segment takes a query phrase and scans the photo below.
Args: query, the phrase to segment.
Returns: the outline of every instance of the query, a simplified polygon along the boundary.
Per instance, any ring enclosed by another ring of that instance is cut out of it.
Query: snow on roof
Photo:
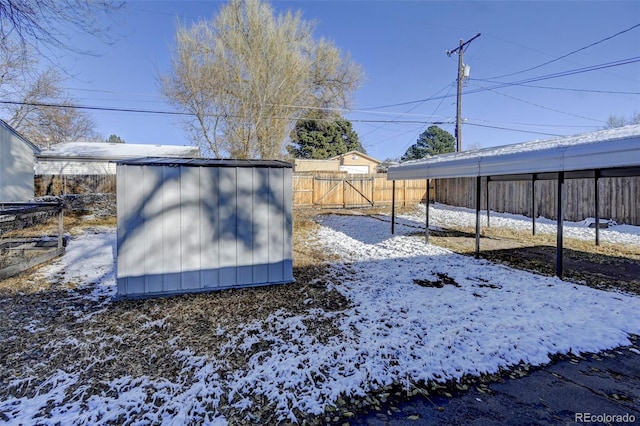
[[[409,179],[467,177],[569,171],[640,166],[640,124],[540,141],[534,141],[497,147],[434,156],[426,159],[412,161],[390,167],[388,171],[388,180]]]
[[[88,142],[69,142],[53,145],[51,148],[41,151],[39,158],[51,157],[82,158],[98,158],[108,160],[112,160],[143,157],[199,157],[200,153],[199,148],[191,146],[159,145],[143,144],[115,143]]]

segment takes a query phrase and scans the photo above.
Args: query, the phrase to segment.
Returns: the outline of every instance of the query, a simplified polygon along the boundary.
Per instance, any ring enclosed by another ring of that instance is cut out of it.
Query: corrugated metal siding
[[[268,167],[202,167],[190,165],[151,165],[119,164],[117,168],[118,192],[118,296],[126,298],[292,282],[292,180],[290,168]]]
[[[35,165],[35,173],[38,175],[116,175],[116,165],[107,161],[85,161],[63,160],[59,160],[39,159]]]

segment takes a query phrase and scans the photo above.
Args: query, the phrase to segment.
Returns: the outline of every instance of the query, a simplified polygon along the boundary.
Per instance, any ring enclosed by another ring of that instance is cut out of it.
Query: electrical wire
[[[538,88],[543,89],[563,91],[568,91],[588,93],[616,94],[623,95],[640,95],[640,92],[631,92],[615,91],[605,90],[589,89],[567,88],[546,86],[523,84],[517,86],[523,87]],[[471,79],[474,81],[478,81],[490,83],[495,84],[501,84],[503,83],[494,80],[486,79]]]
[[[631,27],[624,30],[618,32],[610,36],[570,52],[554,59],[524,70],[519,71],[494,77],[490,77],[489,79],[496,79],[513,76],[537,69],[568,57],[572,55],[612,39],[618,36],[628,32],[636,28],[640,27],[640,24],[636,24]]]
[[[532,102],[499,92],[495,90],[491,89],[484,88],[483,86],[477,84],[473,84],[476,86],[487,90],[495,94],[502,96],[530,105],[543,109],[574,117],[588,120],[606,124],[606,121],[591,118],[559,110]]]
[[[464,92],[464,94],[471,94],[480,93],[488,90],[514,86],[523,86],[528,83],[541,81],[583,73],[630,64],[633,63],[640,62],[640,57],[633,57],[616,61],[579,68],[522,80],[513,82],[509,82],[499,83],[492,87]],[[368,110],[380,109],[397,106],[406,105],[433,100],[438,100],[442,98],[454,97],[456,95],[448,95],[444,96],[437,96],[421,99],[394,104],[365,108]],[[483,81],[481,80],[472,78],[467,81]]]
[[[152,114],[181,116],[192,116],[192,113],[173,111],[154,110],[144,109],[122,108],[80,105],[61,104],[38,102],[27,102],[0,100],[0,104],[20,105],[40,107],[49,107],[97,111],[135,113]],[[360,123],[415,124],[430,124],[431,122],[424,120],[380,120],[354,119],[348,121]],[[297,121],[303,117],[273,117],[279,119]],[[214,114],[207,114],[212,117],[217,117],[220,115]]]
[[[524,130],[495,126],[485,125],[474,123],[464,123],[467,125],[478,127],[495,129],[502,130],[518,132],[532,134],[537,134],[549,136],[559,137],[565,135],[542,132],[538,132],[534,131]]]

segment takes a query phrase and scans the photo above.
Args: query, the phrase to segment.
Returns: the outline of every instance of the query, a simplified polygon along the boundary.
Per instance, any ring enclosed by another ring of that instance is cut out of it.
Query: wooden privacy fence
[[[393,189],[393,182],[388,180],[385,173],[371,174],[357,174],[317,172],[311,173],[304,172],[293,174],[293,203],[295,207],[345,208],[390,205],[392,201]],[[46,175],[36,175],[34,182],[35,196],[96,193],[116,193],[116,175],[78,175],[68,176]],[[426,179],[416,180],[396,181],[395,200],[397,206],[401,206],[424,202],[426,197]],[[432,181],[430,191],[430,199],[434,200],[435,194]]]
[[[356,207],[369,207],[391,204],[393,196],[393,182],[388,180],[385,173],[357,175],[353,174],[322,174],[294,173],[293,178],[293,203],[295,207],[345,208]],[[405,181],[396,181],[395,192],[395,199],[396,205],[401,206],[422,202],[426,200],[426,180],[407,180]],[[434,196],[433,187],[431,190],[431,200]]]
[[[631,225],[640,225],[640,177],[624,177],[622,178],[600,178],[598,184],[600,217]],[[531,217],[533,211],[531,194],[532,188],[532,181],[489,181],[489,210],[523,215]],[[563,214],[567,221],[581,221],[588,217],[595,217],[595,186],[594,179],[566,179],[565,184]],[[436,189],[436,201],[450,205],[475,208],[475,178],[452,178],[436,180],[434,184]],[[557,180],[536,180],[535,185],[536,216],[556,219]],[[486,209],[486,180],[482,178],[481,209]]]

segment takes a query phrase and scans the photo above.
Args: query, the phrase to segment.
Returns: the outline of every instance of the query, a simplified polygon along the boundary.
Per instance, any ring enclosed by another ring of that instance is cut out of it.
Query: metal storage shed
[[[5,202],[25,202],[34,199],[34,167],[35,155],[40,152],[39,148],[21,135],[4,121],[0,120],[0,201]]]
[[[479,253],[480,233],[480,208],[481,178],[486,177],[488,191],[488,181],[505,180],[557,180],[557,241],[556,272],[558,276],[562,276],[563,213],[562,212],[564,179],[581,178],[594,178],[596,223],[599,223],[598,179],[604,177],[640,176],[640,125],[631,125],[624,127],[541,141],[535,141],[492,148],[440,155],[425,159],[405,163],[389,168],[388,179],[393,180],[414,179],[433,179],[459,177],[476,177],[476,257]],[[428,240],[428,208],[427,208],[425,236]],[[596,225],[596,245],[599,241],[599,227]],[[532,201],[535,197],[535,185],[533,185]],[[394,214],[392,209],[392,234]],[[533,217],[535,233],[535,211]]]
[[[278,161],[155,158],[117,161],[117,298],[136,298],[293,282],[292,263],[292,164]]]

